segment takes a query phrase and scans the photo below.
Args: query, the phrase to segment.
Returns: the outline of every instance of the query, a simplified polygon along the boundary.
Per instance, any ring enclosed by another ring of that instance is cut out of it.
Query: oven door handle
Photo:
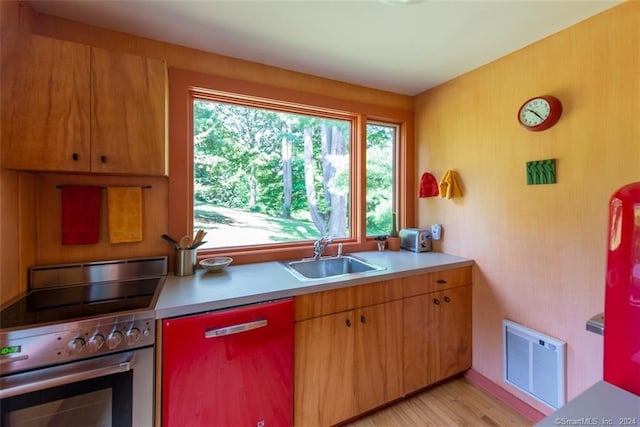
[[[40,372],[36,371],[13,375],[13,378],[0,384],[0,399],[28,393],[35,392],[58,386],[65,385],[86,380],[129,371],[133,366],[133,353],[128,353],[127,357],[124,361],[120,356],[120,360],[107,366],[97,366],[93,363],[88,366],[75,369],[69,369],[69,365],[44,369]]]

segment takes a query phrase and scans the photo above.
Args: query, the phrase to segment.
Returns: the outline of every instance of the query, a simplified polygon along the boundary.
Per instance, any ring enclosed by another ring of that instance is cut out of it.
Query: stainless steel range
[[[151,426],[153,422],[155,320],[154,305],[167,274],[167,257],[155,257],[51,266],[31,267],[28,294],[0,309],[0,424],[10,427],[16,425],[54,425]]]

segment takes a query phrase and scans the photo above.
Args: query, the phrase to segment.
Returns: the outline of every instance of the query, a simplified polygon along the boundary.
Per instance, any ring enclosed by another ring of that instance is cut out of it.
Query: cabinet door
[[[470,368],[472,360],[472,319],[471,286],[463,286],[434,294],[434,299],[440,302],[434,305],[437,333],[433,349],[429,383],[436,382],[456,374]]]
[[[355,311],[355,413],[359,414],[401,397],[402,393],[402,300],[395,301],[359,309]]]
[[[354,311],[349,311],[297,322],[295,328],[295,374],[294,425],[300,427],[329,426],[352,417],[354,412],[353,387],[354,371]]]
[[[467,285],[443,291],[411,297],[404,300],[404,390],[407,394],[470,368],[471,362],[472,321],[471,316],[471,286]]]
[[[409,393],[429,385],[429,364],[431,360],[432,344],[435,340],[434,334],[437,334],[435,312],[432,308],[433,298],[429,293],[403,299],[403,363],[404,393]]]
[[[53,170],[86,172],[90,169],[89,152],[89,130],[90,82],[89,78],[90,60],[89,46],[37,36],[10,32],[2,32],[1,59],[1,125],[2,167],[27,170]]]
[[[166,118],[167,74],[165,62],[134,55],[113,52],[97,48],[91,48],[91,84],[92,88],[91,111],[91,132],[92,156],[91,167],[93,172],[162,175],[166,174]]]

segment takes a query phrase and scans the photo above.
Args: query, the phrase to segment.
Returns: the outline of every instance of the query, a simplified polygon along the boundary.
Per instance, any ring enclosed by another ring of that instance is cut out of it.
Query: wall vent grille
[[[508,320],[503,320],[503,374],[505,382],[519,389],[528,395],[549,406],[554,409],[562,407],[565,403],[566,388],[565,379],[565,364],[566,342],[547,336],[536,331]]]

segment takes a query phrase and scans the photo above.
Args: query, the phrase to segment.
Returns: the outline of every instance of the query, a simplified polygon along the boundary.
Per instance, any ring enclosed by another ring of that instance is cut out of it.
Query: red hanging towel
[[[418,197],[422,198],[438,196],[439,194],[438,183],[435,177],[431,173],[425,172],[422,176],[420,181]]]
[[[61,191],[62,245],[93,244],[98,243],[99,231],[100,197],[100,187],[96,186],[62,186]]]

